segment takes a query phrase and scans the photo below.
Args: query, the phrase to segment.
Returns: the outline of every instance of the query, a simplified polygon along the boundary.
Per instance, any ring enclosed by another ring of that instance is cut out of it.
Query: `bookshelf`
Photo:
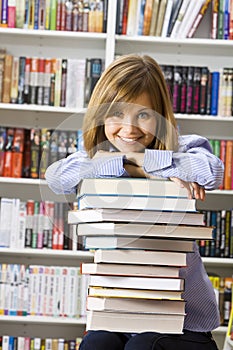
[[[233,46],[233,40],[216,40],[208,39],[206,28],[210,20],[210,10],[208,10],[193,39],[183,39],[137,36],[127,36],[115,35],[116,9],[116,0],[111,0],[109,3],[107,33],[91,33],[33,30],[25,30],[9,28],[0,28],[0,35],[1,47],[15,55],[25,55],[41,57],[60,57],[75,58],[98,57],[105,59],[106,66],[113,61],[115,55],[131,53],[148,54],[155,58],[160,64],[205,65],[212,69],[218,69],[227,66],[232,66]],[[71,109],[63,107],[55,107],[45,106],[8,104],[0,103],[0,125],[5,126],[19,126],[27,128],[39,127],[68,129],[72,128],[80,129],[85,109]],[[72,337],[82,335],[85,328],[85,319],[74,320],[26,317],[6,317],[0,316],[0,326],[2,333],[11,331],[16,335],[32,335],[36,336],[47,335]],[[177,114],[176,117],[182,133],[197,133],[209,138],[224,139],[232,139],[233,117],[218,116],[214,117],[210,116]],[[74,197],[55,196],[48,188],[44,180],[0,178],[0,196],[18,197],[24,200],[31,198],[38,200],[42,198],[59,201],[67,200],[72,201]],[[72,264],[76,265],[83,261],[88,261],[92,260],[92,255],[84,252],[57,252],[45,250],[40,251],[28,249],[22,251],[7,249],[0,249],[1,260],[12,262],[33,260],[39,262],[45,260],[50,263]],[[218,209],[232,209],[232,197],[233,191],[216,191],[208,192],[205,204],[200,203],[199,208]],[[223,276],[232,275],[233,259],[213,258],[202,258],[209,273],[213,271]],[[213,332],[221,350],[225,336],[226,327],[221,327]]]

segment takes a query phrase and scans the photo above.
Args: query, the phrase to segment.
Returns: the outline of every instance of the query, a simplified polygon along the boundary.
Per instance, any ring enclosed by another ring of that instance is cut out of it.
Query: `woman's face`
[[[105,134],[110,143],[121,152],[142,152],[145,148],[151,144],[155,137],[156,125],[156,115],[154,111],[148,93],[144,93],[132,102],[128,103],[116,103],[107,117],[105,121]]]

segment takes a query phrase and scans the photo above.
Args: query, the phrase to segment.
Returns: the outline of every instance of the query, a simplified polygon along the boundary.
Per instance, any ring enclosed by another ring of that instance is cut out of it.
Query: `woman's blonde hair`
[[[162,70],[156,61],[151,57],[146,55],[142,56],[134,54],[122,56],[114,61],[104,72],[94,88],[83,123],[83,130],[84,146],[90,157],[93,157],[98,149],[98,146],[106,144],[107,139],[104,132],[104,125],[106,116],[110,108],[117,102],[129,102],[133,103],[135,99],[144,93],[149,94],[153,108],[157,116],[157,128],[154,142],[150,148],[165,150],[175,150],[177,147],[177,127],[172,108],[171,100],[163,74]]]

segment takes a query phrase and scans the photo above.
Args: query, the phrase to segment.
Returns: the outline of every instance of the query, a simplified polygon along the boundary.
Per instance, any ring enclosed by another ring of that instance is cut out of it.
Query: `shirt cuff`
[[[146,149],[145,152],[144,163],[144,167],[145,171],[149,173],[169,167],[172,165],[172,157],[173,151],[166,151],[160,150]]]
[[[124,168],[123,163],[124,157],[123,155],[121,156],[112,156],[108,158],[99,158],[95,160],[94,161],[94,170],[97,178],[98,177],[121,177],[124,172]]]

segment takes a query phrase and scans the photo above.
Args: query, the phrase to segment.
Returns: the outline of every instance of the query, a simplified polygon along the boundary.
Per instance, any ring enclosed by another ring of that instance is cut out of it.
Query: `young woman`
[[[170,98],[162,71],[154,59],[148,56],[127,55],[121,57],[113,62],[102,75],[93,92],[83,124],[83,134],[85,151],[79,151],[66,158],[54,163],[47,169],[46,176],[49,187],[56,193],[75,193],[79,183],[83,178],[104,177],[161,177],[170,179],[179,185],[186,188],[188,197],[205,200],[205,190],[217,189],[223,179],[223,163],[213,155],[209,142],[206,138],[196,135],[179,136]],[[106,349],[119,350],[186,349],[192,350],[217,349],[210,332],[219,325],[219,315],[214,292],[201,260],[197,245],[194,244],[194,253],[187,254],[187,268],[180,269],[180,277],[185,278],[185,291],[182,296],[186,301],[186,312],[183,335],[162,335],[150,332],[133,335],[102,331],[90,332],[85,336],[80,347],[81,350],[102,350]]]

